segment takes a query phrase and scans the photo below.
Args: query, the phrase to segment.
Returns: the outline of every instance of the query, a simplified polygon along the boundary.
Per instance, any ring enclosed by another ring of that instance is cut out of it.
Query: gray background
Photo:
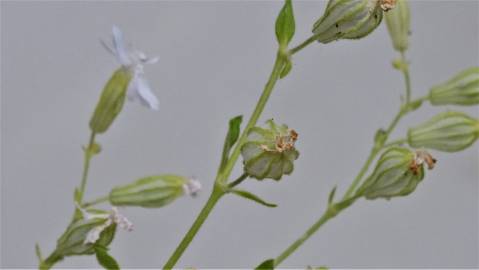
[[[111,250],[123,267],[160,267],[172,252],[206,200],[214,179],[228,119],[239,114],[249,116],[271,69],[276,47],[272,24],[282,3],[269,1],[91,2],[39,2],[1,1],[2,114],[1,257],[3,267],[35,267],[34,243],[39,242],[45,254],[51,251],[72,213],[72,189],[78,185],[82,166],[82,146],[88,139],[88,121],[103,85],[118,64],[100,45],[99,38],[109,38],[112,24],[122,27],[127,39],[146,52],[160,56],[159,64],[147,67],[147,74],[160,100],[161,110],[157,113],[130,102],[108,133],[97,138],[105,150],[93,162],[86,198],[91,199],[107,193],[112,185],[122,184],[146,175],[170,172],[198,176],[206,188],[199,198],[182,198],[168,207],[152,210],[130,208],[122,210],[136,224],[133,233],[119,232]],[[357,41],[339,41],[326,46],[316,44],[295,55],[293,72],[278,84],[261,120],[273,117],[295,128],[301,136],[297,146],[301,153],[294,174],[280,182],[248,180],[244,187],[279,205],[277,209],[269,209],[232,196],[226,196],[215,209],[179,263],[179,267],[252,267],[268,257],[276,256],[305,230],[323,212],[329,191],[336,184],[342,193],[362,164],[371,146],[374,130],[387,125],[397,110],[403,89],[402,75],[390,67],[395,56],[384,24],[368,38]],[[387,201],[360,201],[328,224],[284,263],[282,267],[304,267],[308,265],[325,265],[337,267],[478,267],[478,144],[473,148],[454,154],[433,152],[440,162],[411,196]],[[430,86],[443,81],[461,69],[478,64],[478,1],[412,1],[411,67],[414,96],[424,95]],[[295,1],[297,32],[292,44],[296,44],[309,36],[311,25],[323,13],[324,1]],[[445,109],[459,109],[478,116],[477,108],[433,108],[427,104],[413,115],[406,117],[392,137],[402,137],[407,127],[420,122]],[[97,267],[94,257],[75,257],[57,265],[63,267]],[[239,175],[242,169],[238,166],[233,175]]]

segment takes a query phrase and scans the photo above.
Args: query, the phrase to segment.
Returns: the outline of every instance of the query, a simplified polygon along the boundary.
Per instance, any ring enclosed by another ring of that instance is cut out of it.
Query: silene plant
[[[469,106],[479,105],[479,67],[469,67],[432,86],[426,96],[413,97],[407,57],[410,31],[410,12],[407,0],[329,0],[323,15],[312,25],[312,36],[296,46],[289,46],[295,32],[295,20],[292,0],[286,0],[276,19],[275,30],[278,46],[273,68],[262,93],[249,119],[243,126],[243,116],[232,117],[226,134],[213,188],[205,205],[163,267],[167,269],[173,268],[196,235],[214,207],[225,195],[236,195],[268,207],[277,206],[238,186],[247,179],[262,181],[268,179],[278,181],[293,173],[295,161],[301,157],[294,143],[301,137],[292,127],[269,119],[263,124],[258,122],[277,82],[288,75],[292,69],[294,55],[317,41],[324,45],[340,40],[358,40],[366,37],[385,21],[394,48],[398,53],[398,58],[393,61],[393,67],[404,75],[405,91],[398,110],[388,126],[378,129],[373,139],[374,143],[364,164],[345,192],[339,196],[335,187],[332,188],[323,213],[307,230],[275,257],[265,255],[265,260],[252,267],[259,269],[275,269],[326,223],[361,199],[372,200],[384,199],[389,200],[411,194],[436,165],[436,160],[430,150],[451,153],[469,148],[479,138],[479,120],[459,111],[444,111],[416,126],[411,126],[402,138],[391,139],[390,135],[404,116],[416,111],[426,104],[439,107],[444,105]],[[124,185],[112,187],[110,192],[103,197],[88,201],[84,200],[90,164],[96,155],[101,154],[101,147],[96,140],[97,136],[105,134],[122,110],[127,100],[135,101],[152,110],[157,110],[161,107],[144,73],[144,68],[158,62],[158,58],[147,56],[127,43],[120,28],[113,26],[111,42],[101,41],[107,51],[118,60],[119,66],[113,73],[104,87],[89,123],[91,137],[84,149],[84,167],[80,182],[74,193],[72,204],[73,212],[69,224],[57,240],[55,249],[45,258],[37,244],[36,249],[40,269],[49,269],[70,256],[93,255],[101,266],[107,269],[119,269],[121,261],[110,254],[109,248],[117,231],[131,231],[134,224],[119,212],[120,207],[160,208],[172,203],[181,196],[195,196],[201,188],[200,181],[187,176],[170,174],[162,174],[145,177]],[[234,166],[243,166],[243,174],[237,177],[231,176]],[[108,204],[112,206],[99,209],[98,204]]]

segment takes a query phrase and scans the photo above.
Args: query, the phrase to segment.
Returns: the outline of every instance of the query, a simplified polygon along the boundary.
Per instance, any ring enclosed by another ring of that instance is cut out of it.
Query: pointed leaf
[[[277,207],[277,205],[275,204],[269,203],[263,200],[257,196],[247,191],[237,189],[233,189],[229,191],[234,194],[253,201],[268,207]]]
[[[288,59],[283,66],[281,71],[280,74],[280,79],[282,79],[288,75],[292,69],[292,63],[290,59]]]
[[[105,268],[105,269],[112,270],[120,269],[119,265],[113,257],[109,255],[106,248],[101,246],[95,246],[95,251],[97,260],[101,266]]]
[[[286,47],[291,40],[295,32],[295,21],[293,12],[292,1],[290,0],[286,0],[284,5],[279,14],[276,20],[275,28],[277,40],[281,47]]]
[[[254,269],[256,270],[273,270],[274,268],[274,259],[269,259],[263,262]]]
[[[43,258],[42,253],[40,247],[38,243],[35,244],[35,249],[36,255],[39,261],[39,263],[42,263],[43,262]]]
[[[328,198],[328,204],[329,206],[332,202],[333,203],[336,190],[337,186],[335,186],[331,191]]]
[[[228,160],[230,151],[238,139],[240,134],[240,126],[242,122],[242,115],[240,115],[230,119],[229,124],[229,129],[225,139],[222,156],[220,170],[221,171],[226,164]]]

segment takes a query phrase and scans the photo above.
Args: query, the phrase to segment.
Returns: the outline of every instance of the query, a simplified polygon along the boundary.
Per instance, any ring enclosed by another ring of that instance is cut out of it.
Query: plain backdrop
[[[146,68],[147,75],[160,101],[160,110],[155,112],[130,102],[107,133],[97,138],[104,151],[93,160],[86,198],[92,199],[107,193],[112,186],[126,183],[148,174],[175,173],[200,178],[205,188],[198,198],[179,198],[174,204],[160,209],[127,208],[122,210],[135,225],[133,233],[119,231],[110,251],[124,267],[161,267],[189,227],[207,198],[212,186],[229,118],[239,114],[249,117],[272,68],[276,47],[274,22],[282,1],[40,1],[1,1],[1,267],[37,267],[33,244],[39,243],[45,255],[51,252],[71,216],[73,189],[79,184],[82,167],[82,147],[89,137],[88,122],[102,88],[118,63],[100,44],[100,39],[110,39],[113,24],[122,28],[127,40],[146,53],[160,57],[159,63]],[[403,76],[391,67],[391,61],[399,56],[392,48],[384,23],[368,37],[357,41],[338,41],[327,45],[313,44],[293,57],[294,67],[289,76],[279,82],[259,123],[273,117],[299,131],[297,147],[301,153],[292,176],[284,177],[280,182],[247,180],[243,187],[278,205],[274,210],[234,196],[226,196],[214,210],[180,261],[178,267],[253,267],[265,259],[276,256],[311,225],[324,210],[328,194],[335,184],[341,194],[357,173],[368,153],[376,130],[387,125],[397,111],[404,88]],[[325,265],[332,267],[479,267],[478,143],[466,151],[450,154],[432,151],[439,162],[411,196],[390,200],[360,201],[325,226],[282,264],[283,268]],[[411,1],[412,23],[411,45],[406,57],[410,60],[414,97],[425,95],[430,87],[479,62],[479,1]],[[297,28],[293,46],[309,37],[312,24],[323,12],[326,1],[294,1]],[[421,109],[403,119],[391,138],[403,137],[408,127],[419,123],[444,110],[462,110],[478,117],[478,107],[435,107],[425,104]],[[67,258],[58,267],[99,267],[93,256]],[[238,164],[232,176],[239,176],[242,167]]]

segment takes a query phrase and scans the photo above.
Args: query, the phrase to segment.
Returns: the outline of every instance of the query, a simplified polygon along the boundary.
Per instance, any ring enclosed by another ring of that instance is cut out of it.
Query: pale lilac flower
[[[144,64],[153,64],[157,62],[159,58],[155,57],[149,58],[142,52],[131,48],[125,44],[122,31],[117,26],[113,26],[112,33],[113,33],[112,42],[112,46],[102,41],[102,43],[106,49],[116,57],[122,66],[132,74],[132,78],[128,87],[127,94],[128,98],[133,101],[138,100],[143,105],[154,110],[159,110],[159,101],[152,91],[144,75]]]
[[[183,185],[183,189],[185,193],[186,194],[193,197],[197,195],[197,194],[201,189],[202,188],[201,184],[197,179],[193,178],[192,177],[189,181],[184,184]]]
[[[100,235],[106,228],[115,223],[122,229],[129,231],[133,231],[133,226],[132,222],[127,219],[124,215],[120,214],[116,207],[112,207],[112,210],[109,212],[100,213],[90,212],[78,205],[77,204],[77,208],[82,212],[83,218],[87,220],[96,218],[101,219],[105,219],[105,222],[95,227],[89,231],[85,239],[84,244],[93,244],[99,239]]]

